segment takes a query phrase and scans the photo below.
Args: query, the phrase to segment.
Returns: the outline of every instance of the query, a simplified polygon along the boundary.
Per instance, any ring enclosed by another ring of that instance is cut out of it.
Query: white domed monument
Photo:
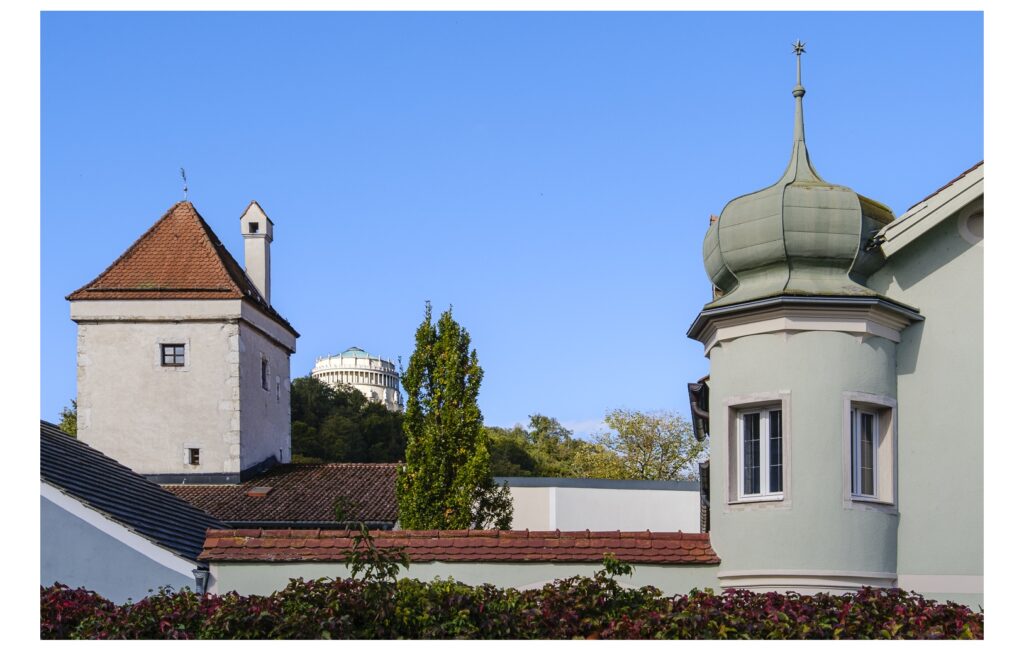
[[[400,411],[405,407],[399,387],[400,378],[394,362],[370,354],[358,347],[351,347],[340,354],[317,358],[311,375],[325,384],[336,388],[351,387],[359,391],[372,402],[381,403],[392,411]]]

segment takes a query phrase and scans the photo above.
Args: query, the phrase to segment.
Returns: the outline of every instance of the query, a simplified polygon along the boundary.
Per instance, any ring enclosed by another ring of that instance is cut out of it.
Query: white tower
[[[390,411],[401,411],[404,405],[400,389],[400,379],[394,363],[378,356],[374,357],[357,347],[352,347],[341,354],[317,358],[311,375],[324,383],[335,387],[350,386],[364,394],[370,401],[384,404]]]

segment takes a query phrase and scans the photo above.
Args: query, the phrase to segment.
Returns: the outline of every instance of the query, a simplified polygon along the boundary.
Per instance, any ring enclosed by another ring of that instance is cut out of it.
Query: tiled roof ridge
[[[963,178],[976,169],[984,164],[984,159],[967,169],[959,175],[951,180],[928,195],[919,200],[909,207],[907,211],[935,196],[944,190],[948,188]]]

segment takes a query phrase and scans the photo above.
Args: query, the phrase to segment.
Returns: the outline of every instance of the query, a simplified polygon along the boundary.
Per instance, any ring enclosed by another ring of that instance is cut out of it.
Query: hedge
[[[613,561],[594,576],[558,580],[541,588],[521,591],[488,585],[472,586],[448,580],[435,581],[347,579],[292,580],[287,587],[268,596],[214,595],[163,589],[137,602],[118,606],[92,592],[57,584],[41,589],[41,638],[53,639],[631,639],[983,639],[983,614],[952,602],[942,604],[902,590],[865,588],[850,595],[757,593],[728,589],[719,594],[695,590],[686,595],[665,596],[654,587],[624,588],[613,577],[631,570]]]

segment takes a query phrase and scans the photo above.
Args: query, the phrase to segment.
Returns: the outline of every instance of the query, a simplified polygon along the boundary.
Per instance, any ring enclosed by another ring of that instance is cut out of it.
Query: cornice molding
[[[917,310],[881,298],[791,297],[784,296],[737,305],[703,310],[687,331],[688,336],[703,343],[705,347],[705,356],[709,355],[712,348],[724,342],[752,335],[775,333],[794,333],[810,331],[831,331],[844,332],[864,339],[875,336],[899,343],[901,331],[913,322],[924,320]]]

